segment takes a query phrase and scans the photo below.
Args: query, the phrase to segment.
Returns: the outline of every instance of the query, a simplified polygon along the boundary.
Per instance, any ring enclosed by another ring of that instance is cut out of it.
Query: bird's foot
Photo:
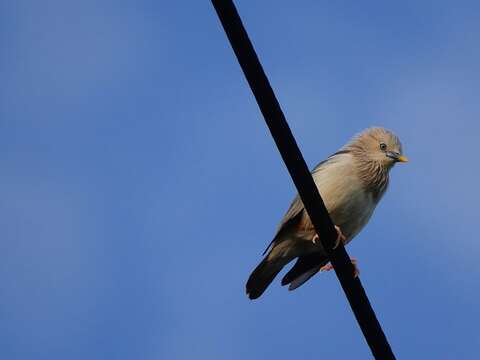
[[[346,239],[339,226],[336,225],[334,226],[337,232],[337,238],[334,245],[333,249],[335,249],[339,246],[340,242],[345,243]],[[312,241],[315,245],[319,238],[318,234],[315,234],[312,239]]]
[[[358,260],[355,258],[350,258],[352,264],[354,268],[354,276],[355,278],[359,276],[360,272],[360,271],[357,265],[358,264]],[[323,272],[326,271],[331,271],[333,268],[332,264],[330,262],[328,263],[322,267],[321,267],[319,271]]]
[[[334,246],[333,249],[335,249],[339,246],[340,242],[345,243],[346,239],[346,238],[342,232],[339,226],[335,225],[334,226],[337,232],[337,238]]]
[[[358,260],[355,258],[350,258],[350,260],[354,269],[354,277],[357,278],[359,276],[360,272],[359,268],[357,264],[358,264]]]

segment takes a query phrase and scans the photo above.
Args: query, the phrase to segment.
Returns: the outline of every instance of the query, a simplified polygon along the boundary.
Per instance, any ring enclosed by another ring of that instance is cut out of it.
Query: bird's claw
[[[358,265],[357,267],[358,261],[356,258],[350,258],[352,265],[354,269],[354,278],[357,278],[359,276],[360,272]]]
[[[360,272],[360,271],[357,265],[358,264],[358,260],[355,258],[350,258],[351,262],[354,269],[354,278],[356,278],[359,276]],[[320,272],[331,271],[333,268],[332,264],[330,262],[328,263],[319,269]]]
[[[345,243],[346,239],[346,238],[342,232],[339,226],[336,225],[334,226],[337,232],[337,238],[334,246],[333,249],[335,249],[339,246],[340,242]]]
[[[330,262],[325,265],[321,267],[319,271],[322,272],[329,271],[333,270],[333,267],[331,263]]]
[[[344,243],[346,240],[346,238],[342,232],[339,226],[335,225],[334,226],[337,232],[337,237],[333,249],[335,249],[339,246],[340,242]],[[315,234],[312,239],[312,241],[315,245],[318,239],[319,241],[319,237],[318,234]]]

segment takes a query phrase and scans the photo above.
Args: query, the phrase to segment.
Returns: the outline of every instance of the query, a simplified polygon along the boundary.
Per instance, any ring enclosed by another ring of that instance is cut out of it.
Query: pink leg
[[[337,232],[337,236],[336,243],[333,249],[335,249],[339,246],[340,242],[345,243],[346,239],[346,238],[342,232],[339,226],[335,225],[335,228]]]
[[[335,228],[337,232],[337,238],[334,246],[333,249],[336,249],[340,243],[341,242],[345,243],[346,239],[339,226],[335,225]],[[316,234],[315,234],[312,239],[312,241],[314,244],[319,240],[319,236]]]
[[[360,273],[360,271],[357,265],[358,264],[358,260],[355,258],[350,258],[352,264],[354,268],[354,277],[358,277]],[[321,267],[319,271],[323,272],[325,271],[329,271],[333,270],[333,267],[330,262],[325,265],[326,266]]]

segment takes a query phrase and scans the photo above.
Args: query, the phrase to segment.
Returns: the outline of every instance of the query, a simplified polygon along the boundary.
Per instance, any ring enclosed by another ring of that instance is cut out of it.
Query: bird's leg
[[[337,232],[337,238],[334,246],[333,249],[335,249],[339,246],[340,242],[345,243],[346,239],[346,238],[342,232],[339,226],[335,225],[334,226]]]
[[[355,258],[350,258],[350,260],[354,268],[354,276],[355,278],[359,276],[360,272],[360,271],[357,265],[358,264],[358,260]],[[322,267],[321,267],[319,271],[323,272],[324,271],[329,271],[333,269],[333,267],[330,262],[328,263]]]
[[[334,226],[337,232],[337,237],[333,249],[336,249],[339,245],[342,240],[343,244],[346,240],[346,238],[342,232],[339,226],[335,225]],[[316,232],[312,239],[312,241],[315,245],[319,238],[318,233],[317,235]]]
[[[358,260],[355,258],[350,258],[350,260],[354,269],[354,276],[355,278],[359,276],[360,272],[359,268],[357,264],[358,264]]]

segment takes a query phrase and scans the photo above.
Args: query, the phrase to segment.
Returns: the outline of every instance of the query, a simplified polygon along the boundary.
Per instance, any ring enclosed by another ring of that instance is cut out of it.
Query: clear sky
[[[244,284],[272,236],[295,191],[209,1],[54,1],[2,0],[0,4],[0,359],[305,359],[370,359],[370,353],[333,272],[321,274],[293,293],[281,287],[278,278],[259,300],[251,303],[244,294]],[[318,1],[238,1],[238,8],[308,164],[312,166],[339,148],[355,133],[373,124],[387,127],[399,134],[411,163],[393,168],[390,187],[367,227],[347,248],[360,261],[361,279],[398,359],[478,359],[480,310],[480,243],[478,237],[480,99],[480,4],[473,1],[404,1],[400,2]]]

